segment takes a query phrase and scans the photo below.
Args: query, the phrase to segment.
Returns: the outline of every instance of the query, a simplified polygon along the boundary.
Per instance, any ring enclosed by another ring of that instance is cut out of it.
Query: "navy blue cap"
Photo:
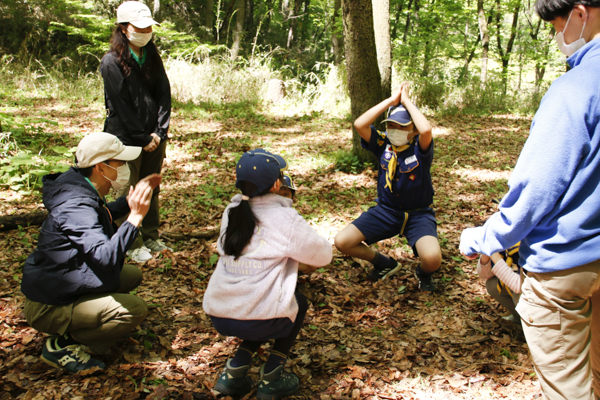
[[[386,119],[381,122],[393,122],[403,126],[409,125],[413,121],[409,113],[404,106],[400,104],[401,105],[390,107],[387,112]]]
[[[287,167],[287,163],[283,157],[274,154],[260,148],[244,153],[236,165],[236,187],[240,188],[240,181],[246,181],[255,184],[257,187],[256,191],[249,197],[253,197],[263,192],[272,186],[279,178],[281,172]]]
[[[290,176],[286,175],[284,175],[283,182],[283,187],[286,187],[290,189],[294,192],[296,191],[296,188]]]

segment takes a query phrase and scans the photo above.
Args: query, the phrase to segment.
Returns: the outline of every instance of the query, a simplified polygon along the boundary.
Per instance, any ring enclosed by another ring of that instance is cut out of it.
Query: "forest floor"
[[[107,370],[99,374],[70,374],[46,366],[39,358],[45,336],[27,326],[22,310],[24,298],[19,289],[22,263],[35,247],[39,226],[23,227],[0,234],[0,332],[0,399],[160,399],[164,398],[209,399],[218,395],[212,389],[225,361],[236,351],[237,339],[219,336],[202,310],[203,293],[216,262],[216,236],[204,238],[190,236],[218,228],[224,207],[235,192],[234,162],[245,151],[259,146],[284,155],[291,165],[288,171],[298,187],[296,208],[318,232],[332,241],[336,233],[372,205],[376,196],[376,171],[369,169],[354,174],[335,170],[335,155],[351,148],[350,122],[318,115],[303,117],[275,117],[266,112],[245,107],[226,106],[211,108],[180,106],[174,109],[161,195],[162,232],[187,234],[186,239],[167,242],[175,251],[162,253],[141,267],[145,278],[137,292],[149,305],[149,314],[144,323],[105,358]],[[311,300],[306,320],[286,367],[300,376],[301,388],[295,399],[527,399],[542,398],[522,332],[500,318],[508,313],[490,298],[476,272],[476,262],[461,258],[458,248],[461,230],[483,223],[497,209],[492,200],[501,197],[507,188],[506,183],[529,131],[530,118],[509,115],[478,117],[429,117],[434,126],[435,154],[433,174],[439,238],[443,254],[442,266],[435,276],[438,288],[433,294],[420,292],[413,274],[417,261],[403,239],[395,238],[379,242],[379,250],[400,260],[403,272],[383,282],[371,283],[366,279],[370,267],[335,251],[331,265],[314,273],[299,277],[299,288]],[[15,116],[41,116],[60,124],[43,127],[57,143],[74,146],[84,134],[103,129],[103,104],[80,106],[39,98],[25,105],[10,101],[0,111]],[[40,194],[22,195],[0,186],[0,216],[42,209]],[[250,372],[256,380],[260,363],[257,359]],[[269,346],[257,356],[265,361]]]

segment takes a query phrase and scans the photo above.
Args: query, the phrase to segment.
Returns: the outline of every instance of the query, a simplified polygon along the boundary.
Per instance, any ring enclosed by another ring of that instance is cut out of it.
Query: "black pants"
[[[237,320],[210,316],[215,328],[221,335],[228,336],[235,336],[243,340],[242,346],[255,351],[266,341],[271,339],[275,339],[274,350],[287,355],[295,341],[304,321],[305,316],[308,309],[308,303],[306,297],[296,290],[295,296],[298,306],[298,312],[294,323],[288,318],[279,318],[267,320]]]

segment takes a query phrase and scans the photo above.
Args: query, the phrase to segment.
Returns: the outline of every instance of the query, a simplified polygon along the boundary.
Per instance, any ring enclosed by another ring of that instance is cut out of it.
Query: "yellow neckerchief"
[[[513,257],[512,257],[514,254],[519,252],[520,245],[520,241],[518,243],[512,246],[508,249],[506,251],[506,261],[505,259],[506,264],[510,267],[512,267],[513,263]],[[501,293],[503,288],[507,291],[510,296],[512,297],[512,291],[502,282],[498,279],[497,289],[499,293]]]
[[[390,145],[393,151],[388,166],[388,170],[386,174],[386,183],[385,188],[389,188],[391,193],[393,191],[393,187],[392,182],[396,171],[397,163],[397,153],[403,152],[410,147],[414,140],[414,136],[409,142],[410,143],[400,146],[396,147],[390,143]]]

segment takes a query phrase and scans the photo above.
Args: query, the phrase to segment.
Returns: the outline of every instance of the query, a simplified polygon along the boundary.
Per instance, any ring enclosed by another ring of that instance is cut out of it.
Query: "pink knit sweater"
[[[218,317],[245,320],[258,320],[287,317],[294,322],[298,309],[294,294],[296,286],[299,262],[313,266],[326,266],[332,261],[332,246],[327,239],[319,235],[292,207],[292,200],[275,194],[268,194],[250,199],[251,208],[260,221],[250,242],[244,250],[243,255],[237,260],[223,252],[222,239],[227,227],[229,209],[238,205],[241,200],[241,195],[234,196],[231,203],[224,212],[221,227],[221,231],[217,247],[220,257],[215,270],[210,279],[203,301],[203,309],[209,315]]]

